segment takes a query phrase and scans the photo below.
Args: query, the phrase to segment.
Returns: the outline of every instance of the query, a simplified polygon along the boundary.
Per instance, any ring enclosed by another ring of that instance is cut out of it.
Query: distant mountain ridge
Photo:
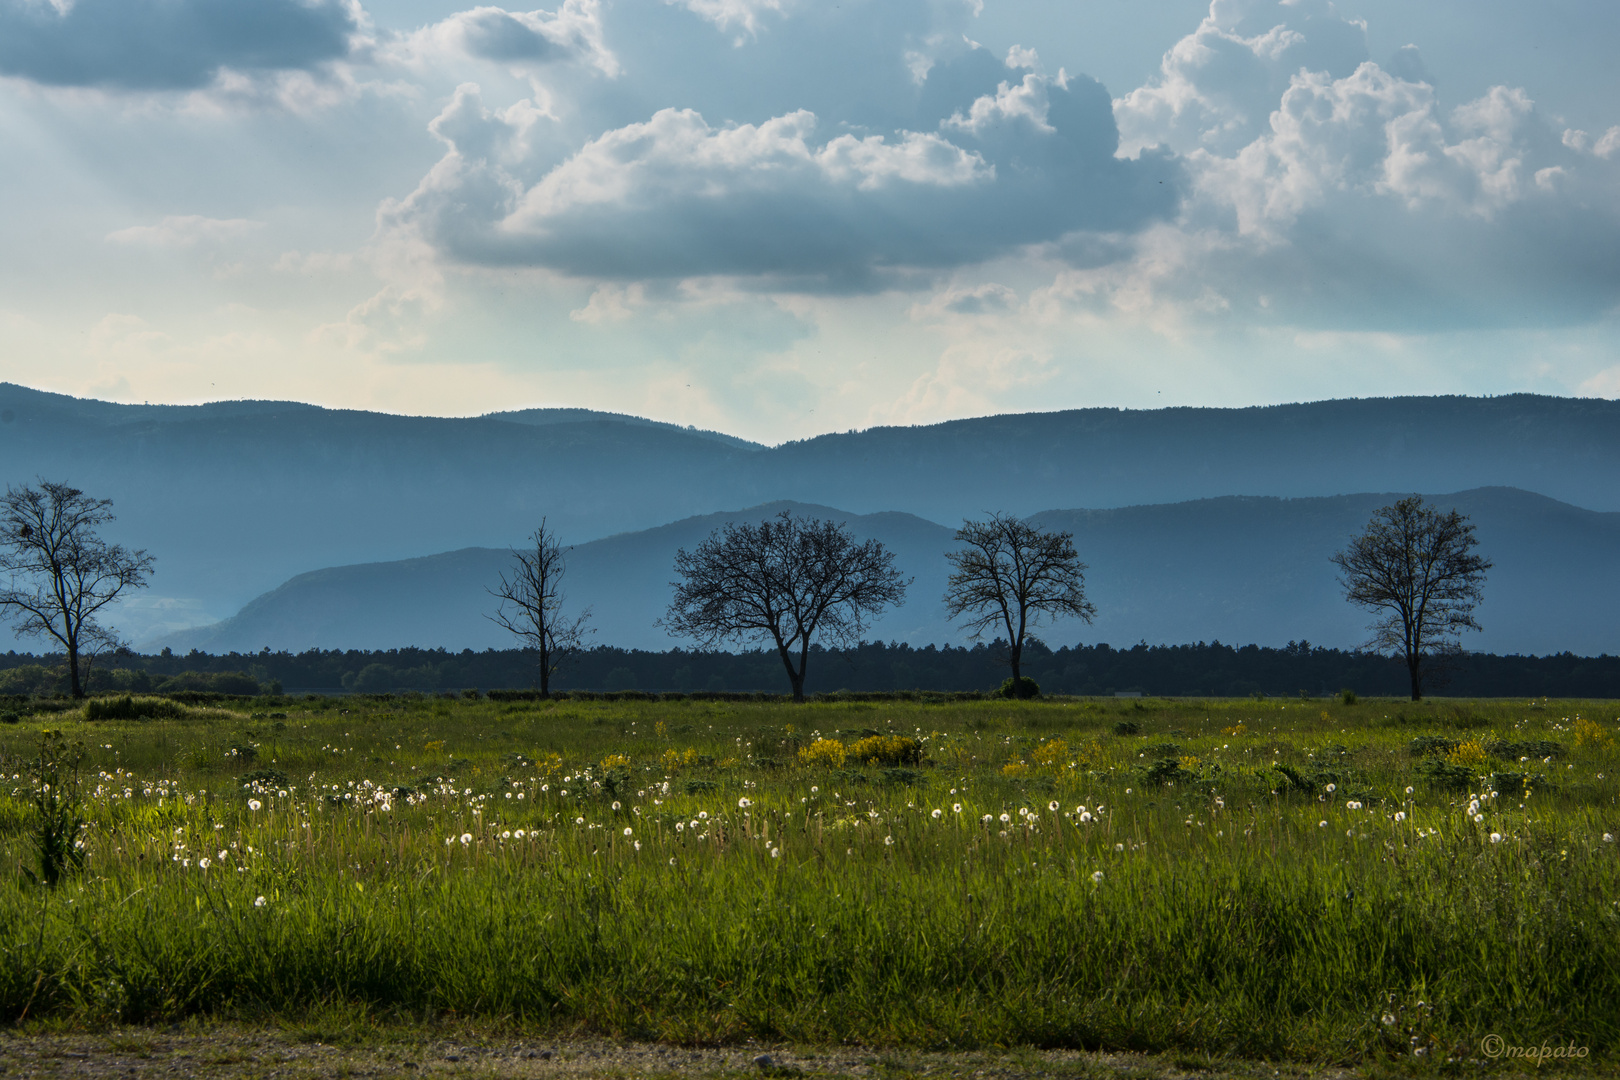
[[[1100,610],[1094,625],[1069,622],[1040,632],[1050,643],[1177,644],[1202,640],[1281,645],[1294,639],[1347,648],[1364,640],[1367,615],[1345,603],[1328,557],[1395,495],[1366,494],[1307,499],[1235,497],[1103,510],[1046,511],[1031,518],[1044,527],[1072,530],[1087,570],[1087,591]],[[495,605],[487,590],[511,561],[507,549],[470,548],[422,558],[325,569],[294,577],[217,626],[185,631],[147,645],[216,653],[262,649],[442,647],[454,650],[511,647],[512,639],[485,617]],[[1502,653],[1620,653],[1610,608],[1593,597],[1620,595],[1620,513],[1594,513],[1515,489],[1493,488],[1432,497],[1437,504],[1471,515],[1486,555],[1495,561],[1478,614],[1486,631],[1468,636],[1467,647]],[[877,621],[868,637],[918,646],[966,640],[948,621],[941,602],[954,530],[903,513],[852,515],[824,506],[776,502],[732,513],[707,515],[583,544],[568,552],[568,610],[593,609],[594,643],[658,650],[688,643],[669,637],[655,625],[668,603],[676,548],[693,546],[725,522],[760,520],[783,510],[844,521],[858,538],[876,537],[895,552],[900,571],[914,578],[906,604]]]
[[[531,410],[466,419],[398,416],[277,402],[226,402],[195,406],[114,405],[0,384],[0,483],[56,478],[117,501],[112,537],[158,556],[153,588],[122,607],[119,626],[138,640],[221,619],[301,572],[517,542],[544,517],[570,544],[656,527],[690,517],[779,500],[839,507],[852,514],[905,513],[945,526],[991,510],[1029,515],[1057,507],[1111,508],[1241,495],[1301,498],[1370,491],[1455,491],[1509,485],[1594,511],[1620,510],[1620,402],[1530,396],[1362,399],[1240,409],[1072,410],[833,434],[772,447],[635,418],[561,410]]]

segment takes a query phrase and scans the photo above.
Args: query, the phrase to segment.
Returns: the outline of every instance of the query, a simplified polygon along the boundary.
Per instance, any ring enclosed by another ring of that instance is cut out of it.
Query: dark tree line
[[[1047,694],[1109,694],[1132,691],[1174,696],[1330,695],[1346,687],[1364,696],[1408,696],[1408,671],[1400,658],[1299,644],[1277,648],[1213,643],[1115,648],[1105,644],[1052,648],[1033,640],[1025,646],[1024,667]],[[523,650],[461,651],[403,649],[383,651],[340,650],[139,656],[124,654],[107,657],[91,674],[90,691],[156,689],[172,679],[174,688],[239,693],[277,685],[288,692],[455,692],[467,688],[527,688],[534,684],[533,654]],[[751,652],[641,651],[603,646],[585,650],[555,681],[554,689],[751,692],[788,693],[792,691],[775,650]],[[808,694],[845,690],[864,692],[920,689],[992,693],[1005,677],[1005,651],[992,642],[966,647],[868,643],[846,650],[815,650],[805,687]],[[1583,657],[1565,653],[1537,657],[1470,653],[1455,657],[1444,693],[1455,696],[1620,698],[1620,656]],[[63,657],[0,654],[0,694],[34,689],[66,691]]]

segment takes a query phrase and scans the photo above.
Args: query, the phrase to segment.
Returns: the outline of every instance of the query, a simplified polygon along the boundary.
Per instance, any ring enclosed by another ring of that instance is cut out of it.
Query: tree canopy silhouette
[[[1031,692],[1022,675],[1021,662],[1029,631],[1042,620],[1071,616],[1089,623],[1095,615],[1095,607],[1084,597],[1084,564],[1080,561],[1070,532],[1046,532],[1010,515],[997,514],[980,521],[966,520],[954,537],[964,547],[946,554],[954,569],[948,580],[944,601],[949,618],[970,617],[965,626],[977,640],[988,631],[1005,633],[1012,676],[1009,688],[1020,697]]]
[[[894,556],[877,539],[858,544],[843,524],[827,520],[799,518],[787,511],[757,524],[727,524],[690,552],[681,548],[675,558],[674,598],[662,623],[671,633],[691,638],[707,649],[725,640],[771,641],[787,672],[795,702],[804,701],[804,681],[810,646],[818,637],[833,648],[857,644],[870,616],[903,603],[909,581],[893,568]]]
[[[93,498],[66,484],[41,481],[37,487],[8,488],[0,504],[0,571],[8,578],[0,592],[0,615],[16,622],[18,634],[52,638],[66,653],[71,696],[84,696],[81,657],[90,659],[122,644],[115,632],[97,619],[127,589],[145,587],[154,559],[144,550],[132,551],[101,539],[96,530],[113,518],[111,500]]]
[[[1400,656],[1407,666],[1412,701],[1421,700],[1425,678],[1434,675],[1435,661],[1461,652],[1460,632],[1481,629],[1471,613],[1482,598],[1482,583],[1492,563],[1471,551],[1478,544],[1472,524],[1455,510],[1442,514],[1416,494],[1377,511],[1362,534],[1330,559],[1341,571],[1340,583],[1351,603],[1381,614],[1372,624],[1368,648]]]
[[[566,571],[565,553],[544,519],[523,548],[512,549],[513,565],[510,577],[502,573],[498,588],[488,591],[501,602],[490,619],[516,636],[527,648],[537,654],[539,663],[539,690],[550,693],[550,680],[562,663],[582,646],[590,613],[589,607],[571,620],[560,611],[566,598],[560,584]]]

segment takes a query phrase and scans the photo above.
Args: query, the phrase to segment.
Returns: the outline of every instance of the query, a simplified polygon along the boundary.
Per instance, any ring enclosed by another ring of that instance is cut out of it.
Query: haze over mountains
[[[1237,497],[1108,510],[1050,511],[1033,516],[1039,525],[1071,530],[1088,565],[1088,591],[1100,611],[1091,627],[1071,621],[1040,632],[1051,644],[1104,641],[1117,645],[1205,640],[1273,645],[1303,638],[1323,645],[1352,645],[1364,639],[1365,615],[1345,604],[1328,557],[1392,495],[1358,495],[1308,499]],[[512,638],[485,618],[495,604],[486,591],[511,561],[506,549],[469,548],[423,558],[324,569],[295,577],[218,625],[174,634],[153,644],[211,652],[322,648],[512,647]],[[1469,647],[1496,652],[1613,652],[1616,638],[1610,606],[1592,597],[1620,595],[1620,513],[1593,513],[1513,488],[1487,488],[1433,498],[1470,516],[1494,565],[1479,616],[1486,631],[1470,636]],[[758,520],[783,510],[844,520],[859,538],[876,537],[896,553],[897,566],[914,579],[906,604],[875,623],[869,638],[918,645],[964,640],[941,606],[953,530],[908,514],[848,515],[831,507],[778,502],[738,513],[706,515],[580,545],[569,553],[566,581],[570,612],[591,605],[596,642],[658,651],[682,644],[655,625],[668,604],[674,555],[729,521]]]
[[[712,432],[581,410],[528,410],[467,419],[404,417],[274,402],[229,402],[200,406],[133,406],[87,401],[0,383],[0,482],[62,479],[117,502],[111,536],[159,557],[152,588],[119,611],[118,626],[138,643],[231,616],[256,597],[288,586],[234,623],[244,634],[305,623],[360,634],[362,626],[316,619],[315,584],[323,580],[355,606],[380,612],[375,625],[441,627],[437,640],[319,640],[319,644],[497,644],[499,636],[479,618],[486,579],[473,589],[477,612],[444,605],[502,555],[466,553],[516,544],[544,517],[576,551],[569,592],[598,611],[599,641],[668,647],[645,615],[663,610],[673,547],[695,542],[693,518],[789,500],[837,509],[859,527],[916,553],[914,601],[875,630],[883,638],[949,640],[936,604],[949,535],[963,517],[1001,509],[1074,528],[1102,616],[1087,640],[1360,641],[1363,616],[1342,604],[1325,559],[1386,497],[1365,492],[1453,492],[1479,525],[1483,549],[1497,561],[1473,647],[1530,651],[1614,649],[1596,613],[1613,605],[1614,511],[1620,510],[1620,402],[1531,396],[1368,399],[1242,409],[1076,410],[834,434],[770,449]],[[414,573],[416,597],[391,608],[356,582],[368,574],[395,582]],[[412,558],[415,570],[329,570]],[[252,649],[293,639],[243,640]]]

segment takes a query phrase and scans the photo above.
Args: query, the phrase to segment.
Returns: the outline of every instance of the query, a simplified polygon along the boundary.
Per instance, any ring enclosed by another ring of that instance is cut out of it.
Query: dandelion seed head
[[[1494,844],[1502,842],[1503,838],[1502,834],[1496,832],[1492,832],[1489,838],[1490,842]]]
[[[255,907],[264,907],[267,902],[265,896],[261,895],[255,899],[254,904]]]
[[[1100,869],[1091,873],[1091,879],[1094,884],[1103,882],[1104,874]]]
[[[931,815],[932,819],[937,820],[941,819],[942,815],[942,811],[937,808],[931,811]]]

